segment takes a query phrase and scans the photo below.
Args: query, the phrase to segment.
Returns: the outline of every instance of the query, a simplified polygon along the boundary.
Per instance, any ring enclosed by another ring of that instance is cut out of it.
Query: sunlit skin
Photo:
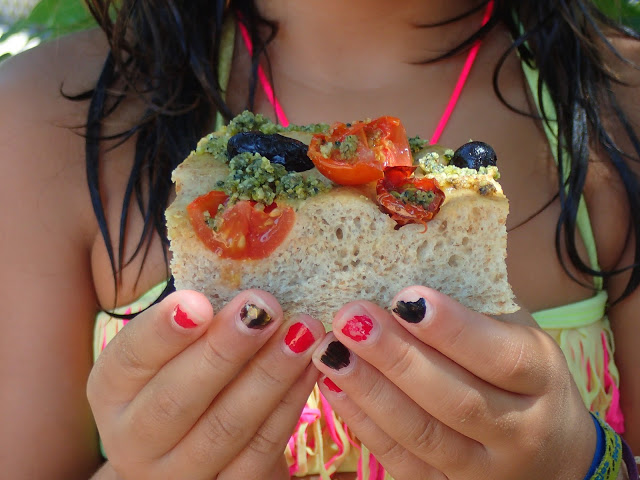
[[[107,252],[88,197],[83,138],[65,126],[81,125],[86,119],[86,103],[69,102],[59,95],[60,84],[71,93],[94,85],[107,51],[100,31],[75,34],[33,50],[0,65],[0,153],[1,163],[0,216],[12,232],[2,236],[0,301],[4,308],[0,341],[1,416],[0,456],[6,478],[120,479],[113,468],[128,470],[133,479],[177,470],[191,478],[242,478],[247,471],[259,478],[281,480],[289,477],[280,453],[309,392],[322,373],[349,395],[345,397],[321,387],[338,410],[377,451],[398,478],[442,478],[455,452],[476,452],[475,437],[496,455],[489,463],[478,465],[502,479],[521,465],[536,478],[583,478],[593,455],[595,436],[591,422],[568,378],[562,359],[548,337],[535,328],[529,312],[590,297],[594,292],[569,278],[558,261],[553,239],[560,206],[556,201],[528,222],[524,222],[556,194],[555,166],[545,137],[536,121],[508,110],[491,92],[494,63],[511,42],[507,32],[498,25],[484,41],[468,83],[440,143],[454,147],[474,138],[487,142],[497,151],[502,185],[510,203],[508,253],[509,280],[523,309],[505,325],[464,309],[437,293],[413,288],[433,302],[437,312],[430,327],[408,326],[374,305],[348,298],[335,321],[341,328],[350,316],[368,314],[380,335],[361,342],[350,341],[339,328],[334,334],[353,351],[352,373],[336,375],[317,358],[325,342],[323,326],[310,317],[301,317],[315,339],[303,353],[290,354],[284,341],[291,321],[285,322],[276,299],[262,292],[244,292],[220,312],[213,312],[202,295],[180,291],[137,318],[108,347],[92,375],[87,402],[87,379],[92,369],[91,347],[96,304],[108,308],[129,303],[167,277],[161,239],[155,238],[147,256],[138,255],[124,269],[117,297]],[[464,55],[425,65],[417,64],[449,49],[480,23],[482,11],[455,24],[437,28],[417,28],[458,14],[478,4],[470,1],[398,1],[370,0],[257,0],[258,7],[281,28],[269,51],[276,93],[291,123],[332,122],[392,115],[401,119],[409,135],[430,138],[464,62]],[[602,268],[609,269],[631,263],[622,226],[628,223],[623,191],[605,164],[593,164],[585,193]],[[638,318],[640,291],[611,308],[628,442],[640,453],[640,379],[636,372],[640,362]],[[518,394],[532,399],[532,414],[518,416],[515,441],[479,410],[470,426],[442,413],[465,403],[447,404],[476,388],[481,377],[488,404],[500,411],[518,410]],[[387,422],[389,410],[411,413],[415,424],[428,426],[432,417],[445,416],[450,428],[441,449],[424,461],[418,448],[394,448],[398,433]],[[415,392],[401,382],[391,389],[390,364],[377,364],[373,353],[384,347],[385,359],[401,358],[403,344],[423,353],[426,342],[451,360],[416,356],[416,386],[428,375],[448,379],[426,393],[423,405],[408,401]],[[133,159],[134,141],[104,152],[103,181],[107,221],[116,243],[122,198]],[[526,110],[529,100],[518,59],[511,57],[503,70],[500,87],[511,104]],[[210,428],[224,411],[237,413],[245,422],[238,431],[257,431],[260,435],[212,445]],[[234,111],[244,108],[249,57],[239,42],[234,62],[228,99]],[[245,331],[234,318],[247,299],[260,303],[273,314],[272,322],[258,333]],[[526,347],[518,378],[507,375],[514,358],[490,356],[497,338],[514,349]],[[135,122],[142,105],[131,100],[108,121],[106,134]],[[144,222],[133,205],[125,236],[125,259],[133,253]],[[556,454],[554,461],[522,456],[522,439],[538,441]],[[638,95],[635,89],[617,87],[621,103],[638,127]],[[101,464],[93,415],[100,425],[117,465]],[[259,91],[255,110],[273,118],[271,107]],[[610,295],[615,299],[627,280],[623,274],[609,284]],[[182,328],[173,321],[178,307],[196,327]],[[366,402],[361,395],[374,383],[381,388],[375,402]],[[457,327],[466,349],[448,351]],[[242,408],[258,389],[260,401],[245,416]],[[196,423],[215,397],[208,423]],[[635,47],[620,43],[622,51],[639,61]],[[267,365],[274,381],[257,374]],[[213,352],[232,360],[222,365]],[[588,284],[592,279],[573,272]]]

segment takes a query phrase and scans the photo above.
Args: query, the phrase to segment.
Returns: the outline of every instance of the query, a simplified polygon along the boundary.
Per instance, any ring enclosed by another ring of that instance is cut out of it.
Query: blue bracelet
[[[585,477],[585,480],[590,480],[595,473],[598,466],[601,462],[603,458],[604,454],[605,434],[603,429],[595,415],[591,413],[591,417],[595,427],[597,434],[597,442],[595,451],[591,465],[588,472]]]
[[[592,467],[595,463],[595,470],[591,469],[585,480],[616,480],[619,472],[622,466],[623,456],[623,451],[621,437],[596,413],[592,413],[593,420],[597,423],[598,441]]]

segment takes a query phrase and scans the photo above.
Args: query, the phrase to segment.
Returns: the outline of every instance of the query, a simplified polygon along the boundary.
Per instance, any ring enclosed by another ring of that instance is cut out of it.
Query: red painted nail
[[[310,330],[304,323],[299,322],[292,325],[289,329],[285,337],[285,342],[289,349],[295,353],[301,353],[309,349],[315,341],[315,338]]]
[[[345,326],[342,329],[342,333],[353,340],[358,342],[368,339],[373,327],[373,322],[367,315],[357,315],[346,322]]]
[[[174,320],[181,328],[189,329],[197,327],[197,323],[193,322],[187,315],[184,311],[180,309],[179,305],[176,305],[174,312]]]
[[[342,388],[341,390],[330,378],[326,377],[325,377],[323,381],[324,384],[330,391],[338,393],[342,392]]]

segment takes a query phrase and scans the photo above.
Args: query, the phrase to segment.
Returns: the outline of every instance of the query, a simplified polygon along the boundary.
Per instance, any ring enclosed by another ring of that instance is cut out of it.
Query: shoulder
[[[78,202],[78,195],[86,195],[84,176],[84,142],[82,134],[89,102],[69,100],[65,95],[76,95],[91,88],[96,80],[107,52],[106,43],[95,30],[72,35],[43,44],[0,63],[0,156],[3,160],[0,170],[5,184],[5,194],[16,195],[12,190],[20,185],[23,195],[29,188],[52,195],[51,199],[58,208],[67,207],[79,215],[85,214],[77,210],[83,202]],[[55,185],[64,185],[65,189],[55,189]]]
[[[25,88],[34,87],[46,87],[48,83],[59,87],[61,82],[72,82],[74,87],[81,88],[91,87],[108,51],[108,44],[102,32],[98,28],[71,34],[53,39],[12,57],[0,64],[0,85],[4,88],[17,80],[31,81],[21,86]]]
[[[9,313],[1,319],[0,363],[11,366],[0,373],[0,382],[8,391],[29,392],[28,399],[19,404],[7,397],[0,398],[0,409],[8,413],[5,430],[24,433],[17,436],[0,435],[0,449],[13,452],[3,462],[3,473],[10,478],[25,478],[33,473],[33,458],[38,458],[38,467],[52,478],[88,476],[98,463],[97,443],[86,398],[86,379],[91,368],[90,343],[96,304],[89,254],[97,228],[88,195],[85,168],[84,142],[81,127],[86,121],[87,102],[69,101],[60,91],[72,94],[90,88],[98,74],[107,49],[93,32],[71,36],[42,45],[10,59],[0,64],[0,217],[2,224],[0,247],[0,300]]]

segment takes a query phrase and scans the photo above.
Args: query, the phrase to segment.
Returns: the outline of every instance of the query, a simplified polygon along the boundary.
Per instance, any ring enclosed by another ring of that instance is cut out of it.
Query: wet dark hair
[[[155,0],[152,7],[148,0],[86,0],[90,10],[106,34],[111,49],[94,89],[74,98],[91,100],[87,121],[86,157],[88,181],[95,213],[108,250],[115,281],[119,286],[119,272],[131,259],[123,258],[127,206],[134,201],[145,218],[145,228],[133,255],[145,255],[153,234],[166,239],[164,213],[171,190],[170,174],[211,126],[216,111],[229,120],[233,115],[223,98],[216,74],[223,21],[233,11],[248,28],[254,45],[252,73],[248,79],[247,108],[251,109],[256,88],[256,69],[268,43],[276,34],[278,26],[261,17],[251,0],[188,0]],[[575,231],[578,203],[583,192],[589,161],[589,145],[603,150],[625,186],[630,210],[629,236],[635,243],[635,256],[630,278],[622,296],[630,294],[640,282],[640,184],[629,163],[640,158],[640,142],[610,88],[618,80],[602,61],[602,46],[614,52],[605,37],[605,30],[638,39],[635,33],[605,17],[589,0],[495,0],[495,7],[490,21],[441,58],[459,54],[501,22],[511,31],[514,42],[494,70],[495,93],[508,106],[498,87],[499,72],[508,55],[517,50],[522,59],[537,68],[541,84],[548,86],[557,112],[547,112],[540,106],[543,118],[557,116],[559,136],[558,157],[569,156],[569,172],[563,172],[563,162],[559,162],[559,179],[566,178],[566,191],[561,179],[558,188],[561,209],[556,232],[556,247],[560,261],[569,273],[567,261],[580,271],[607,279],[621,271],[595,271],[580,257],[576,244]],[[145,99],[147,107],[134,127],[111,138],[123,141],[137,134],[136,153],[123,204],[118,243],[115,247],[110,239],[100,194],[100,142],[105,140],[101,124],[120,104],[126,95],[138,95]],[[604,125],[603,116],[611,110],[634,149],[632,154],[621,151]],[[440,25],[456,21],[482,8],[485,3],[453,19],[443,19]]]

